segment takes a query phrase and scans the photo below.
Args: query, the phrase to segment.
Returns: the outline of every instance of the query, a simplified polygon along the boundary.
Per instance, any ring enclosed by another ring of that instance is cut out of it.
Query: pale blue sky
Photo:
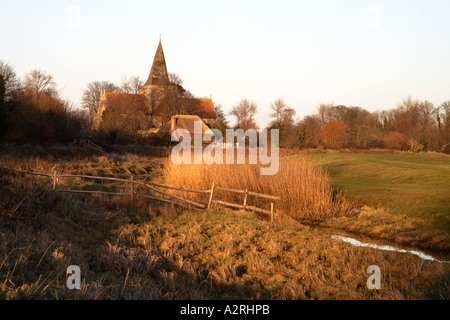
[[[79,105],[83,90],[92,80],[107,80],[119,83],[122,76],[137,76],[147,79],[161,32],[168,70],[180,75],[186,88],[198,96],[211,96],[227,111],[245,97],[253,100],[260,106],[256,121],[261,127],[267,124],[270,104],[281,96],[296,109],[298,117],[313,113],[321,102],[363,107],[371,111],[392,108],[403,98],[409,95],[430,101],[436,105],[450,99],[450,0],[409,1],[405,0],[289,1],[88,1],[81,0],[63,1],[0,1],[0,59],[14,66],[20,78],[33,69],[42,69],[53,75],[62,91],[63,97]]]

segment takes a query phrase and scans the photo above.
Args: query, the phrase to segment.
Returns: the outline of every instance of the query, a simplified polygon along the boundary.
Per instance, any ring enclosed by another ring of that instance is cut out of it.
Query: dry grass
[[[352,233],[362,234],[377,239],[382,239],[401,244],[420,248],[446,252],[450,252],[450,235],[439,232],[423,232],[424,220],[416,218],[408,218],[406,216],[400,216],[391,214],[382,208],[373,208],[365,206],[358,211],[358,213],[352,214],[342,218],[330,219],[321,223],[321,226],[334,228],[348,231]]]
[[[299,220],[307,219],[316,220],[321,220],[332,217],[340,216],[348,210],[349,205],[340,194],[333,190],[326,175],[321,168],[312,166],[308,161],[301,160],[297,161],[284,161],[282,157],[278,173],[271,176],[261,176],[259,165],[217,164],[210,165],[204,164],[185,164],[175,165],[168,159],[165,165],[164,175],[166,184],[189,189],[204,190],[210,189],[213,181],[217,186],[251,191],[271,195],[280,196],[281,200],[275,202],[275,211]],[[244,195],[217,191],[217,197],[224,200],[242,204]],[[254,205],[268,208],[268,202],[249,196],[248,205]]]
[[[271,224],[256,218],[253,214],[229,210],[221,208],[209,211],[184,211],[140,198],[131,205],[127,199],[54,193],[47,188],[48,178],[27,176],[1,171],[0,181],[0,299],[276,299],[450,299],[450,268],[448,264],[420,260],[417,256],[365,248],[356,248],[339,241],[335,241],[321,231],[298,225]],[[143,159],[116,159],[107,158],[85,163],[71,164],[40,159],[37,163],[7,159],[7,164],[24,168],[49,170],[56,164],[74,173],[85,170],[116,172],[117,168],[132,168],[128,161],[139,162],[140,167],[152,166]],[[82,273],[81,290],[71,291],[66,288],[66,268],[73,264],[79,265]],[[367,267],[373,264],[380,266],[382,273],[382,289],[373,291],[366,289]],[[274,189],[256,189],[260,192],[278,194]],[[299,167],[297,174],[308,172]],[[124,174],[119,169],[115,175]]]

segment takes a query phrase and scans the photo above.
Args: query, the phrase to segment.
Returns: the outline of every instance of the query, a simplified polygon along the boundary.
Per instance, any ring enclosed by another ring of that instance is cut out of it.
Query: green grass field
[[[300,157],[307,157],[314,163],[327,169],[328,173],[336,187],[344,193],[347,200],[353,201],[357,206],[367,206],[375,208],[383,208],[393,215],[422,220],[429,231],[437,231],[441,233],[450,233],[450,157],[433,155],[367,154],[327,153],[309,153],[291,156],[294,159]]]

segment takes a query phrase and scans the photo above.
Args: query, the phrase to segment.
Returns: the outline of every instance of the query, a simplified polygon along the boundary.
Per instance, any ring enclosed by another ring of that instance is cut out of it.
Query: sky
[[[159,40],[161,36],[168,71],[180,75],[185,87],[198,97],[210,97],[227,112],[243,98],[251,99],[259,106],[255,120],[260,127],[265,127],[270,120],[270,105],[279,97],[294,108],[299,119],[315,112],[320,103],[362,107],[370,111],[392,109],[406,96],[430,101],[436,106],[450,99],[450,0],[382,0],[250,1],[140,1],[66,0],[14,1],[0,0],[0,59],[14,67],[19,78],[35,68],[53,75],[63,97],[79,108],[83,91],[89,82],[106,80],[119,84],[124,76],[138,76],[145,81],[148,77]]]

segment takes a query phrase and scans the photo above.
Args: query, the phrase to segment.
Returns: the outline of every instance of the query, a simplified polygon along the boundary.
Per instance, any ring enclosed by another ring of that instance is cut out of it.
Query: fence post
[[[56,189],[57,179],[57,172],[56,168],[54,168],[53,173],[53,191],[57,190]]]
[[[273,206],[274,208],[273,202],[271,202],[271,223],[273,223],[274,217],[274,211]]]
[[[246,188],[245,190],[245,194],[243,206],[244,206],[244,211],[247,205],[248,190]]]
[[[211,205],[213,197],[214,187],[214,182],[212,182],[212,186],[211,187],[209,201],[207,209],[209,209]]]
[[[130,178],[130,198],[131,202],[133,202],[134,192],[134,177],[133,174]]]

